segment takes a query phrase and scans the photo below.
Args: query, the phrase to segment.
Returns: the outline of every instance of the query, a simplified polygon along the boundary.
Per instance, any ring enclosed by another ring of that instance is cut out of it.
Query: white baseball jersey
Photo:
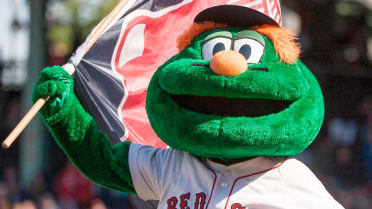
[[[129,154],[129,164],[134,186],[137,193],[143,200],[159,200],[159,209],[339,209],[343,208],[326,190],[322,184],[306,166],[296,159],[288,159],[278,163],[270,158],[264,157],[259,157],[228,166],[216,163],[209,160],[202,160],[185,152],[172,149],[159,149],[137,144],[131,144]]]

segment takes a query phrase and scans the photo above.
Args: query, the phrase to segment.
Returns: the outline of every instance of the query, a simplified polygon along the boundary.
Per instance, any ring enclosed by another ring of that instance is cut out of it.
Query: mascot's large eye
[[[255,64],[259,63],[263,55],[265,47],[259,42],[255,40],[251,39],[238,39],[240,40],[235,40],[233,48],[233,50],[238,52],[242,54],[246,59],[248,64]]]
[[[232,41],[231,39],[227,38],[218,37],[210,40],[206,42],[202,45],[202,56],[204,60],[211,60],[214,55],[219,52],[225,50],[229,50],[231,49]]]

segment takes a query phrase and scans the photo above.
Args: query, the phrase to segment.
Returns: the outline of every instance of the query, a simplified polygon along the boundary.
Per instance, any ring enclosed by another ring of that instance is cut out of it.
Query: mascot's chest
[[[267,158],[257,158],[241,163],[235,164],[231,166],[226,166],[212,162],[208,160],[202,163],[196,159],[190,159],[188,165],[183,164],[184,169],[175,175],[171,175],[172,179],[164,179],[161,201],[158,208],[177,209],[238,209],[259,208],[263,206],[266,208],[278,208],[278,204],[283,204],[281,208],[286,208],[286,203],[278,199],[283,190],[278,170],[285,162],[275,162]]]
[[[342,208],[328,193],[316,177],[306,166],[296,159],[276,158],[258,157],[242,162],[227,166],[213,162],[207,159],[199,159],[187,153],[172,149],[159,149],[132,143],[129,155],[129,162],[133,183],[137,193],[143,200],[160,200],[158,209],[284,209]]]

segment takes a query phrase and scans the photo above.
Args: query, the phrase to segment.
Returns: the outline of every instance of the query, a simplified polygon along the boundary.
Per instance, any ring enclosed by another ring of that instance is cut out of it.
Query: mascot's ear
[[[205,22],[198,23],[194,23],[178,37],[177,42],[177,47],[179,50],[180,51],[184,50],[192,41],[194,38],[205,31],[220,28],[226,28],[227,26],[226,24],[213,22],[209,21],[205,21]]]
[[[283,27],[270,25],[265,25],[261,26],[256,26],[252,28],[252,29],[257,31],[262,34],[265,35],[272,40],[274,47],[282,62],[284,62],[290,64],[295,64],[297,59],[299,59],[301,51],[301,47],[297,42],[298,38],[297,37],[294,33],[287,29]]]

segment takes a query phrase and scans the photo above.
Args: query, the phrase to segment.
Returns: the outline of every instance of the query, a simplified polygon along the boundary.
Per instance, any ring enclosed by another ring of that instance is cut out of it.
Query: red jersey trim
[[[208,168],[213,174],[214,175],[214,179],[212,188],[211,193],[206,206],[206,209],[208,209],[209,204],[213,195],[214,190],[217,178],[217,174],[212,170]]]
[[[251,174],[239,177],[235,179],[231,188],[226,204],[224,208],[224,209],[228,209],[227,208],[230,198],[231,195],[235,186],[236,182],[240,180],[241,179],[249,177],[260,174],[276,169],[283,165],[286,160],[284,160],[284,161],[277,165],[269,169],[268,169],[261,171]]]

